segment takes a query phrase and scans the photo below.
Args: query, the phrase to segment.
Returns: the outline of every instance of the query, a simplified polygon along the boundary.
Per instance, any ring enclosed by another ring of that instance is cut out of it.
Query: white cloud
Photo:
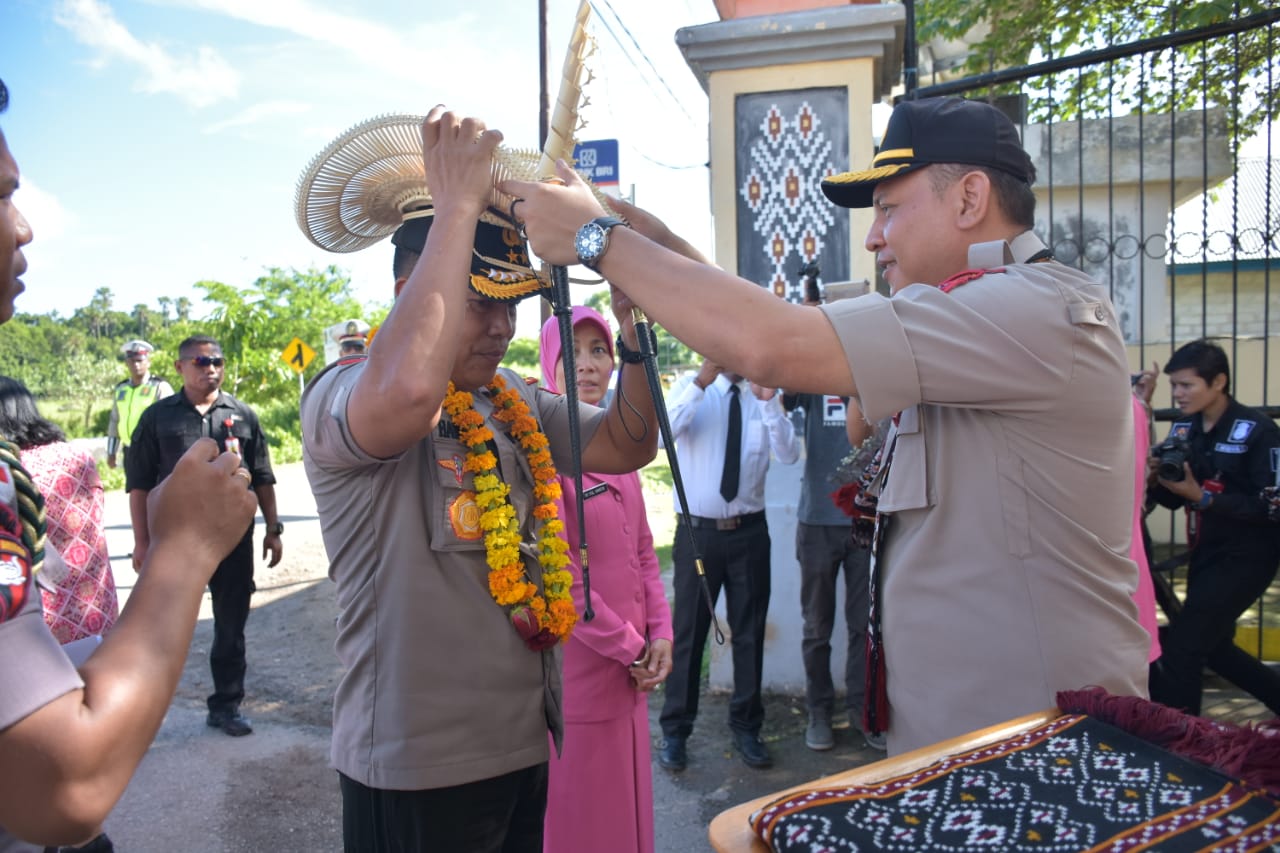
[[[300,38],[332,46],[349,54],[366,67],[376,69],[398,78],[419,83],[436,68],[453,67],[460,69],[459,79],[473,80],[477,77],[501,79],[505,72],[501,63],[484,60],[475,45],[475,29],[484,25],[484,10],[424,9],[423,15],[430,19],[430,24],[390,26],[371,19],[332,11],[310,0],[163,0],[177,5],[200,9],[264,27],[279,30]],[[506,22],[500,19],[487,22],[492,29],[501,29]]]
[[[152,94],[165,93],[176,95],[196,107],[202,107],[237,95],[239,75],[213,48],[199,45],[191,55],[175,55],[157,43],[140,41],[117,19],[111,7],[101,0],[62,0],[55,14],[55,21],[70,31],[81,43],[100,49],[104,60],[118,59],[139,67],[143,73],[137,84],[139,89]]]
[[[202,131],[206,134],[215,134],[232,128],[249,126],[276,116],[295,115],[306,112],[311,109],[310,105],[293,101],[269,101],[255,104],[236,115],[209,125]]]
[[[75,221],[74,216],[62,205],[57,197],[41,188],[27,176],[22,176],[20,189],[15,196],[15,202],[33,229],[35,240],[51,241],[62,235]]]

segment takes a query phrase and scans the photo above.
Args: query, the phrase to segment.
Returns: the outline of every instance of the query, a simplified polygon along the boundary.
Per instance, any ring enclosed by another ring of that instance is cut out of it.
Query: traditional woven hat
[[[313,159],[300,177],[295,196],[295,214],[301,231],[317,246],[333,252],[354,252],[372,245],[396,233],[395,244],[420,252],[434,211],[423,163],[421,130],[423,115],[393,114],[367,119],[340,135]],[[519,299],[548,286],[531,267],[525,242],[506,215],[511,199],[493,189],[489,207],[481,214],[472,263],[472,287],[484,295],[496,299]],[[535,180],[540,156],[537,152],[500,148],[494,154],[494,183],[504,179]]]

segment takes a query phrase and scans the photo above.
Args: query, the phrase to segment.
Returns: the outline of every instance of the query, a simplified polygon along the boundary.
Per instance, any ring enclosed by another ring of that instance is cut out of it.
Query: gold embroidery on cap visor
[[[905,169],[918,164],[913,162],[914,150],[910,148],[900,148],[881,151],[873,159],[873,166],[869,169],[833,175],[823,179],[823,183],[837,184],[864,183],[870,181],[878,181],[894,175]],[[899,159],[905,162],[877,165],[884,161]]]

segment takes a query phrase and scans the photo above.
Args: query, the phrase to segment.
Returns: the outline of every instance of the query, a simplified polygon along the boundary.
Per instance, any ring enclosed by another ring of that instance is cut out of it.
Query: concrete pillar
[[[822,194],[818,183],[826,175],[869,164],[874,154],[871,110],[899,78],[905,14],[898,4],[854,5],[823,0],[725,0],[716,4],[722,13],[755,15],[678,30],[675,40],[710,99],[711,196],[717,264],[792,301],[800,301],[801,264],[817,260],[823,281],[875,279],[874,260],[861,247],[870,214],[834,207]],[[794,550],[796,511],[803,462],[787,466],[773,463],[765,490],[774,565],[764,673],[766,688],[796,692],[804,690],[798,570]],[[731,645],[711,648],[711,682],[717,688],[732,687]],[[843,625],[833,639],[832,672],[843,673]],[[717,609],[723,622],[723,601]]]

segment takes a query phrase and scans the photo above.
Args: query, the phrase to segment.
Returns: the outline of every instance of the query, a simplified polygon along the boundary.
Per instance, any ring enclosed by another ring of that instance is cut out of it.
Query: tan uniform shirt
[[[1057,263],[1020,264],[1044,245],[1029,231],[1013,241],[972,245],[968,265],[977,269],[1005,267],[947,292],[916,284],[888,299],[875,294],[823,306],[846,352],[865,416],[872,421],[901,410],[895,454],[878,505],[893,517],[880,563],[883,633],[889,702],[889,750],[898,753],[1055,705],[1056,691],[1099,685],[1114,693],[1145,696],[1148,638],[1139,624],[1132,596],[1138,579],[1128,555],[1134,483],[1130,391],[1124,346],[1105,289],[1081,272]]]
[[[339,606],[336,649],[345,670],[335,696],[331,760],[336,770],[365,785],[381,789],[414,790],[453,786],[509,773],[548,760],[547,731],[561,732],[559,648],[542,653],[530,652],[488,590],[485,546],[473,514],[465,513],[466,491],[473,491],[473,474],[461,470],[466,451],[447,420],[430,436],[393,459],[373,459],[354,443],[347,424],[347,400],[366,362],[331,367],[314,380],[302,399],[304,465],[316,500]],[[502,476],[509,483],[526,544],[522,546],[528,576],[540,585],[541,574],[534,553],[532,478],[525,452],[509,437],[507,426],[492,418],[487,392],[475,392],[475,404],[494,433]],[[532,388],[510,371],[502,370],[507,385],[520,390],[548,436],[553,457],[562,473],[571,473],[565,398]],[[588,443],[605,411],[583,406],[582,444]]]

